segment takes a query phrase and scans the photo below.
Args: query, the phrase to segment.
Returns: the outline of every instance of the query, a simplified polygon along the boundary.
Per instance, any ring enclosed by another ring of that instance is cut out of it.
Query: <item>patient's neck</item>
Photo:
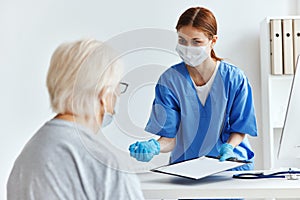
[[[70,113],[63,114],[59,113],[53,118],[77,123],[86,127],[90,129],[95,133],[98,131],[99,127],[99,126],[96,122],[95,124],[95,120],[93,120],[77,116],[73,114],[68,114]]]

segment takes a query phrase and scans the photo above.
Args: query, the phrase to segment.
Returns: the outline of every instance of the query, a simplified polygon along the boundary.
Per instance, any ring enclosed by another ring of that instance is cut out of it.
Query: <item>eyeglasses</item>
[[[120,94],[124,94],[125,93],[127,89],[129,84],[124,82],[120,82],[119,85],[119,90]]]

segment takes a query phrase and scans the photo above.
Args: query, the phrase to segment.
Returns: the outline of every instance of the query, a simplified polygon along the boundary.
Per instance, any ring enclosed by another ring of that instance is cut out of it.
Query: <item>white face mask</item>
[[[110,112],[105,112],[103,116],[102,126],[101,124],[102,128],[103,128],[109,125],[113,120],[113,114],[109,113]]]
[[[177,44],[176,49],[177,52],[183,61],[188,65],[192,67],[196,67],[200,65],[202,63],[208,58],[208,55],[206,51],[207,46],[200,46],[196,47],[192,46],[186,46],[179,44]]]
[[[116,114],[117,111],[119,106],[119,98],[117,97],[114,110],[114,114],[108,113],[110,112],[105,111],[103,116],[102,125],[101,124],[102,128],[103,128],[109,125],[113,120],[113,115]]]

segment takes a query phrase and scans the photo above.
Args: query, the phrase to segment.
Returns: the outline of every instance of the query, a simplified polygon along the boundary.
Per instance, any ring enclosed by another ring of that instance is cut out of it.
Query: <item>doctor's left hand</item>
[[[220,159],[218,160],[223,161],[224,161],[230,158],[235,158],[236,156],[233,151],[234,147],[230,144],[229,143],[225,143],[221,146],[220,153]]]
[[[136,160],[144,162],[148,162],[155,156],[153,155],[158,155],[160,151],[160,144],[157,140],[153,139],[149,139],[151,140],[138,142],[131,144],[129,148],[130,154],[130,156],[136,158]]]

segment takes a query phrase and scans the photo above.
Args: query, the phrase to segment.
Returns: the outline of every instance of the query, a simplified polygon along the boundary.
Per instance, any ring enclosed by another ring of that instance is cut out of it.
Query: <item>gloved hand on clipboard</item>
[[[227,159],[232,159],[236,158],[236,156],[233,151],[234,147],[230,144],[229,143],[225,143],[221,146],[220,153],[220,159],[218,160],[222,161],[229,160]]]

